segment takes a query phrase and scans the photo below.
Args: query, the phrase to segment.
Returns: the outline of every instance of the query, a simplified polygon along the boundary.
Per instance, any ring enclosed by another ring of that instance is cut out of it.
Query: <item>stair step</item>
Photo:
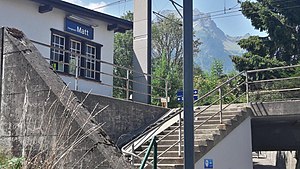
[[[194,135],[195,139],[211,139],[213,138],[213,134],[198,134],[198,133]],[[179,134],[178,136],[178,132],[176,133],[172,133],[172,134],[165,137],[164,139],[169,140],[178,140]],[[165,135],[159,135],[157,136],[158,140],[164,136]],[[182,136],[184,136],[184,133],[182,133]]]
[[[203,124],[200,128],[204,129],[217,128],[223,128],[228,124]],[[178,128],[178,125],[173,125],[168,128],[170,130],[175,130],[173,129]]]
[[[203,112],[200,114],[205,113],[203,114],[209,113],[207,114],[212,113],[216,113],[220,111],[220,110],[219,106],[218,108],[211,108],[204,110],[204,108],[202,109],[197,109],[193,112]],[[239,108],[226,108],[221,111],[224,112],[226,114],[236,113],[241,112],[241,109]]]
[[[158,145],[157,148],[158,151],[164,151],[170,147],[170,145]],[[174,151],[178,150],[178,144],[173,147],[168,150],[170,151]],[[141,148],[141,150],[147,149],[148,147],[148,145],[142,145]],[[199,147],[197,146],[199,145],[195,145],[195,148]],[[182,144],[181,146],[183,147],[185,145]]]
[[[170,145],[176,144],[174,143],[178,141],[178,139],[174,140],[162,140],[156,144],[158,144],[158,146],[163,145],[167,145],[172,146]],[[194,143],[196,144],[194,145],[203,145],[207,144],[208,139],[195,139]],[[184,144],[183,141],[183,139],[181,144],[183,145]]]
[[[158,144],[158,155],[159,155],[164,152],[165,153],[161,156],[164,157],[178,157],[179,155],[179,153],[178,144],[174,146],[175,148],[172,147],[169,151],[165,152],[163,151],[165,150],[173,145],[176,141],[175,141],[171,140],[173,141],[162,143],[163,144]],[[197,149],[200,145],[203,146],[209,146],[213,145],[213,140],[195,140],[195,146]],[[145,149],[148,149],[148,146],[146,145],[141,146],[141,148],[143,150],[135,151],[135,154],[139,155],[140,157],[144,157],[145,153],[146,153]],[[184,143],[181,143],[181,155],[183,155],[184,145]],[[150,154],[153,154],[153,152],[152,150]]]
[[[204,122],[205,120],[206,122],[203,124],[221,124],[219,118],[215,119],[211,119],[208,121],[206,121],[208,119],[202,120],[196,120],[194,121],[194,125],[198,125]],[[222,119],[222,123],[226,123],[231,122],[229,121],[235,119],[235,117],[228,119]]]
[[[183,162],[183,157],[159,157],[158,162],[158,164],[182,164]],[[153,156],[149,156],[148,159],[149,163],[150,162],[153,160]],[[138,165],[141,164],[141,160],[136,160],[135,163],[136,164]]]
[[[219,120],[220,119],[220,115],[219,114],[211,118],[212,117],[210,115],[202,114],[204,115],[200,115],[196,117],[195,116],[195,120],[205,120],[210,118],[213,120]],[[234,114],[222,114],[222,118],[225,119],[230,119],[235,117],[236,116],[238,115]]]
[[[223,107],[227,107],[226,109],[230,110],[239,109],[240,109],[246,106],[246,104],[232,104],[228,106],[227,104],[223,104]],[[213,110],[218,110],[220,108],[219,104],[215,104],[217,105],[213,105],[208,108],[208,109]],[[199,107],[195,107],[195,110],[203,109],[209,107],[207,106],[197,106]]]
[[[222,112],[222,116],[223,120],[221,125],[219,120],[220,116],[218,113],[215,117],[210,117],[220,110],[219,105],[214,105],[200,114],[196,117],[194,123],[195,127],[198,127],[201,123],[201,126],[195,130],[195,141],[194,148],[196,156],[201,156],[208,151],[217,143],[223,139],[228,133],[227,133],[226,129],[228,129],[238,121],[242,119],[245,114],[242,110],[246,105],[230,105],[227,109]],[[181,148],[181,153],[179,156],[178,151],[179,145],[177,144],[171,148],[170,147],[178,141],[179,135],[178,123],[179,122],[175,123],[159,134],[157,135],[157,139],[160,140],[157,144],[158,154],[159,155],[164,152],[164,154],[158,159],[158,167],[162,169],[183,169],[183,158],[184,144],[182,139]],[[149,141],[135,150],[135,154],[139,154],[140,157],[144,157],[147,147],[148,149]],[[142,160],[136,158],[134,166],[138,167],[141,161]],[[203,110],[206,106],[201,106],[200,109],[196,107],[195,114]],[[181,136],[184,137],[184,127],[183,120],[182,118]],[[148,161],[151,161],[153,158],[153,151],[151,151]],[[147,166],[146,169],[152,169],[152,166]],[[202,123],[210,118],[212,118],[203,124]],[[163,152],[169,148],[169,151]],[[175,131],[172,130],[176,129]],[[173,131],[172,133],[169,132]],[[159,139],[163,138],[162,140]]]
[[[198,128],[200,129],[197,129],[193,132],[196,134],[217,134],[219,133],[219,129],[217,128],[210,128],[204,129]],[[163,132],[158,135],[164,135],[172,131],[173,130],[164,130]],[[178,130],[174,131],[173,132],[174,136],[175,134],[178,135]],[[184,129],[181,129],[182,135],[184,134]]]
[[[173,162],[171,163],[162,164],[158,163],[157,166],[161,169],[183,169],[183,163],[179,164],[174,164]],[[146,166],[145,169],[152,169],[152,166]],[[135,167],[139,167],[141,165],[137,163],[134,164]]]
[[[173,157],[179,157],[179,153],[178,150],[179,149],[165,152],[166,153],[162,156]],[[146,152],[141,153],[141,151],[136,151],[135,154],[137,154],[141,157],[144,157],[145,153]],[[160,154],[164,152],[165,151],[157,151],[158,154]],[[181,158],[183,155],[183,148],[181,151]],[[152,151],[150,155],[154,154],[153,153]]]

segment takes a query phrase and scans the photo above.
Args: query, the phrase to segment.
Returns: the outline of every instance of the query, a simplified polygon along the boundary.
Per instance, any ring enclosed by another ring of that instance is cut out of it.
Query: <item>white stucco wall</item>
[[[253,169],[252,158],[252,152],[251,131],[251,127],[250,116],[242,123],[237,127],[219,143],[210,151],[202,158],[196,163],[195,168],[198,169],[204,169],[204,159],[213,159],[213,169]]]
[[[21,30],[25,33],[27,37],[33,40],[48,44],[52,43],[51,42],[51,28],[64,32],[65,18],[69,14],[61,10],[55,8],[51,11],[43,14],[39,13],[38,10],[39,5],[34,2],[26,0],[0,0],[0,15],[3,17],[0,17],[0,27],[14,27]],[[101,60],[108,62],[113,63],[113,51],[114,31],[107,31],[107,23],[101,21],[90,19],[93,25],[97,25],[97,27],[94,27],[94,38],[93,42],[103,45],[101,52]],[[95,94],[100,94],[110,96],[112,95],[112,88],[101,85],[99,82],[94,82],[90,80],[85,80],[81,79],[78,84],[79,86],[79,90],[87,92],[91,90]],[[75,77],[69,76],[61,75],[62,79],[68,84],[70,84],[70,88],[74,89]],[[50,48],[40,46],[35,44],[35,45],[39,50],[44,57],[50,58]],[[113,80],[113,76],[107,76],[101,75],[101,81],[106,84],[112,84]],[[112,66],[101,64],[101,71],[112,74]]]

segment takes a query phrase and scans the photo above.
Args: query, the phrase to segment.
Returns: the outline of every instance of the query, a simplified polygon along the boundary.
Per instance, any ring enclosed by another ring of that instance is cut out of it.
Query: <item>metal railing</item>
[[[81,58],[87,58],[87,55],[85,55],[68,50],[64,49],[40,42],[33,40],[31,40],[34,44],[51,49],[63,52],[73,56],[75,56],[76,64],[67,63],[65,62],[44,57],[48,62],[55,62],[59,64],[70,66],[75,66],[76,70],[75,69],[74,80],[75,90],[78,90],[79,82],[77,81],[81,78],[91,80],[92,78],[81,77],[79,74],[79,69],[86,71],[86,70],[91,71],[95,73],[100,73],[100,77],[104,76],[109,76],[115,79],[119,79],[125,85],[117,86],[113,85],[115,84],[108,83],[104,81],[99,81],[99,85],[100,85],[112,88],[114,90],[119,90],[125,92],[123,99],[129,100],[131,94],[138,94],[146,96],[151,97],[152,100],[159,100],[164,97],[167,101],[168,95],[168,91],[170,87],[168,81],[163,78],[154,76],[150,74],[145,73],[134,70],[133,69],[118,65],[105,61],[99,59],[93,58],[94,61],[100,62],[101,66],[100,66],[100,72],[95,69],[90,69],[83,67],[81,67],[79,63]],[[146,78],[159,79],[157,80],[163,81],[164,86],[157,86],[139,81],[133,79],[132,75],[133,73],[136,75],[142,76]],[[161,91],[162,95],[160,96],[145,92],[133,89],[133,84],[141,85],[146,88],[151,87],[151,91],[153,90],[157,90]],[[120,76],[114,74],[115,69],[119,69],[122,71],[126,72],[124,77]],[[110,67],[110,71],[105,71],[101,70],[103,66]],[[56,71],[59,72],[61,71]]]
[[[275,101],[286,100],[299,99],[300,95],[300,65],[293,65],[291,66],[286,66],[271,68],[255,70],[247,71],[247,75],[246,78],[248,82],[247,85],[247,98],[248,102],[258,102]]]
[[[199,125],[194,125],[194,130],[198,129],[210,120],[219,115],[219,122],[220,124],[224,123],[223,118],[223,112],[233,104],[236,103],[243,103],[256,102],[255,97],[259,94],[279,94],[289,92],[293,92],[297,91],[299,92],[291,96],[297,96],[298,100],[300,97],[300,83],[298,79],[300,79],[300,69],[297,71],[287,69],[295,69],[300,68],[300,65],[295,65],[293,66],[288,66],[254,70],[244,71],[230,78],[207,93],[202,96],[193,103],[195,104],[200,103],[209,98],[215,96],[216,99],[212,100],[210,104],[202,107],[200,111],[194,114],[194,118],[201,116],[202,113],[210,108],[214,105],[219,105],[219,110],[207,118],[202,121]],[[171,118],[178,117],[178,126],[163,135],[162,137],[158,138],[157,143],[158,145],[164,139],[170,135],[178,131],[178,140],[174,142],[171,146],[166,149],[157,156],[158,160],[159,164],[162,160],[158,159],[162,156],[175,146],[178,146],[178,156],[181,156],[182,151],[181,148],[183,137],[182,128],[183,124],[182,120],[183,110],[179,109],[181,110],[175,112],[171,117],[164,120],[157,128],[169,122]],[[134,153],[136,147],[132,147],[131,152],[126,151],[129,145],[133,144],[141,137],[138,137],[132,141],[122,148],[123,153],[127,154],[128,153]],[[285,87],[281,88],[275,88],[279,86],[274,83],[278,82]],[[145,153],[146,149],[141,152],[134,155],[139,156]],[[285,73],[290,77],[285,77],[283,72],[289,72]],[[232,96],[234,94],[234,98],[229,99],[227,98]],[[175,125],[174,123],[170,123],[169,126]],[[291,80],[293,85],[287,82]],[[268,83],[272,83],[272,85],[267,85]],[[294,73],[294,76],[289,76]],[[156,131],[156,128],[151,129]],[[148,141],[146,138],[144,142]],[[268,76],[261,76],[266,75]]]
[[[154,136],[151,141],[149,145],[146,153],[143,160],[142,161],[141,165],[140,165],[139,169],[144,169],[144,168],[149,157],[152,149],[153,147],[153,163],[152,167],[153,169],[157,169],[157,147],[156,136]]]

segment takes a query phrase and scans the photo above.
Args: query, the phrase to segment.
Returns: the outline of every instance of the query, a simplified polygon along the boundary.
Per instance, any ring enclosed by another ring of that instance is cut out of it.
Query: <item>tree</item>
[[[300,9],[296,7],[300,5],[300,1],[290,1],[287,3],[283,0],[259,0],[255,1],[246,1],[241,3],[242,12],[247,18],[251,20],[252,25],[257,29],[268,33],[267,37],[250,36],[248,39],[244,39],[239,42],[240,46],[248,51],[242,57],[234,56],[231,58],[235,64],[236,68],[240,71],[252,69],[266,68],[271,67],[287,65],[298,64],[300,57],[300,34],[299,30],[300,20]]]
[[[182,74],[178,65],[170,66],[168,64],[167,58],[165,53],[163,53],[163,54],[160,58],[156,59],[153,68],[153,77],[152,84],[153,88],[152,93],[155,97],[156,96],[154,100],[151,101],[156,105],[160,105],[160,97],[161,97],[165,96],[165,92],[164,88],[166,84],[165,85],[165,80],[167,81],[168,93],[168,97],[171,97],[168,107],[177,107],[178,103],[176,99],[176,91],[182,87]]]
[[[134,54],[133,49],[133,30],[129,30],[124,33],[116,33],[114,39],[114,64],[119,66],[126,67],[130,69],[132,69],[132,59]],[[119,87],[126,88],[127,86],[126,80],[123,78],[127,78],[127,73],[126,69],[123,69],[118,67],[114,67],[114,75],[115,77],[113,81],[114,86]],[[122,89],[118,88],[114,88],[113,92],[113,96],[116,97],[122,98],[126,98],[126,91]],[[132,12],[128,12],[121,18],[133,21],[133,14]],[[130,76],[132,76],[131,74],[130,72]]]
[[[223,67],[224,67],[222,62],[219,60],[217,60],[215,59],[212,64],[211,69],[211,75],[218,78],[222,78],[221,77],[223,74]]]
[[[152,84],[155,85],[159,84],[158,81],[161,78],[168,80],[168,86],[170,86],[169,94],[170,100],[169,107],[177,106],[178,103],[176,99],[176,91],[182,89],[183,85],[183,34],[182,23],[180,19],[173,14],[170,14],[163,18],[158,21],[153,23],[152,30],[152,43],[153,47],[152,54],[152,67],[154,78],[153,76]],[[199,52],[200,40],[195,38],[194,41],[194,57]],[[153,94],[157,95],[157,97],[161,97],[165,95],[160,90],[153,88]],[[160,86],[162,87],[162,83]]]
[[[196,73],[194,77],[194,87],[199,90],[199,95],[202,96],[206,94],[214,89],[229,79],[237,75],[237,73],[233,72],[226,74],[223,73],[223,63],[219,60],[214,60],[212,64],[209,72],[204,72]],[[240,88],[236,88],[241,84],[241,79],[237,78],[236,78],[231,81],[225,85],[222,86],[223,102],[223,103],[228,104],[232,102],[239,103],[237,102],[242,102],[246,99],[245,98],[241,98],[237,100],[236,99],[241,95],[241,91]],[[218,98],[219,100],[219,90],[217,90],[203,100],[200,101],[202,102],[197,102],[196,105],[204,105],[217,104],[219,103]]]
[[[241,56],[243,57],[233,56],[231,60],[235,63],[235,67],[240,71],[265,68],[299,64],[300,58],[300,7],[299,9],[300,1],[269,0],[259,0],[255,1],[245,1],[241,3],[242,11],[243,15],[250,19],[253,26],[260,31],[266,31],[267,37],[251,36],[247,39],[244,39],[239,42],[240,46],[248,52]],[[248,74],[249,80],[260,80],[274,78],[293,77],[300,70],[294,69],[289,69],[287,70],[273,71]],[[275,81],[273,82],[268,82],[250,85],[248,89],[259,90],[266,90],[290,88],[298,82],[296,81]],[[282,95],[280,92],[273,92],[271,98],[273,99]],[[287,92],[286,95],[290,97],[300,96],[297,93],[293,94]],[[266,96],[265,98],[270,99]]]

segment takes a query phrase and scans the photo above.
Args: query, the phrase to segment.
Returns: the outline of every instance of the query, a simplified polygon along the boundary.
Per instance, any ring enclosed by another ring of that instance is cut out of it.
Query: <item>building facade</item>
[[[113,63],[113,54],[114,32],[124,32],[132,28],[132,22],[128,21],[105,14],[91,10],[72,4],[59,0],[0,0],[0,26],[13,27],[23,31],[28,38],[36,42],[36,46],[44,57],[45,57],[64,81],[73,90],[88,92],[109,96],[112,96],[113,88],[111,87],[113,84],[113,66],[109,63]]]

